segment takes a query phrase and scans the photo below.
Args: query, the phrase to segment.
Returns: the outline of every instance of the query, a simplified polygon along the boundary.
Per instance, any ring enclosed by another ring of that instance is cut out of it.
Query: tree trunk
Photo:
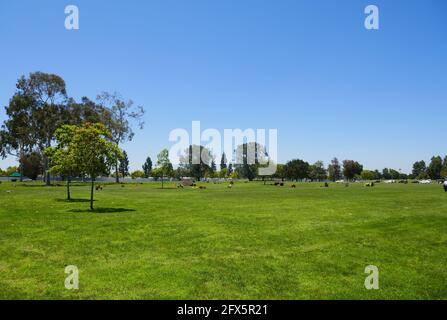
[[[117,156],[115,164],[115,182],[118,183],[120,182],[119,175],[119,160],[118,155],[115,156]],[[114,142],[119,149],[119,143],[121,140],[121,136],[120,134]]]
[[[23,182],[23,166],[22,161],[23,153],[24,152],[20,151],[19,162],[19,168],[20,178],[20,182]]]
[[[115,164],[116,173],[115,175],[116,183],[117,183],[121,182],[119,180],[119,176],[118,163],[118,159]]]
[[[71,200],[70,189],[70,177],[67,177],[67,200]]]
[[[51,184],[50,178],[50,174],[47,169],[46,176],[46,186],[50,186]]]
[[[50,180],[49,163],[48,159],[45,155],[44,157],[44,176],[45,184],[46,186],[50,186],[51,182]]]
[[[23,182],[23,168],[22,164],[19,164],[20,181],[21,182]]]
[[[94,209],[93,205],[94,191],[94,180],[95,180],[93,176],[91,179],[91,188],[90,203],[90,209],[92,210]]]
[[[162,190],[164,188],[163,179],[164,181],[164,177],[163,173],[161,178],[162,184]]]

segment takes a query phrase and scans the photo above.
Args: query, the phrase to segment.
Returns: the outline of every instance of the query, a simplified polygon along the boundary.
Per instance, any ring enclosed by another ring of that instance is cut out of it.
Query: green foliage
[[[140,170],[136,170],[132,172],[131,173],[131,177],[132,179],[143,178],[145,177],[145,175],[144,171]]]
[[[162,171],[164,175],[168,175],[172,169],[172,164],[170,163],[169,156],[169,151],[166,149],[164,149],[160,151],[160,152],[157,156],[157,165]]]
[[[9,176],[13,173],[16,172],[20,171],[19,170],[17,166],[12,166],[8,167],[4,170],[0,169],[0,176],[8,177]]]
[[[110,136],[104,125],[98,123],[96,124],[87,124],[76,128],[69,148],[75,163],[78,167],[81,173],[88,175],[93,179],[101,175],[105,175],[109,174],[111,168],[117,160],[122,157],[122,151],[114,143],[110,142]]]
[[[282,180],[286,179],[286,166],[283,164],[277,164],[277,168],[275,174],[273,176],[274,178],[278,178]]]
[[[137,122],[140,129],[142,129],[144,125],[142,118],[145,112],[143,106],[135,106],[132,100],[124,101],[120,94],[116,92],[112,93],[107,92],[103,92],[97,96],[97,102],[110,113],[110,122],[105,124],[110,134],[111,139],[117,144],[133,140],[134,133],[131,124],[133,121]]]
[[[222,153],[220,164],[220,170],[228,168],[227,167],[227,159],[225,153]]]
[[[346,179],[351,180],[357,175],[360,175],[363,170],[363,166],[357,162],[352,160],[344,160],[343,163],[343,175],[344,175]]]
[[[218,173],[218,177],[220,178],[224,178],[228,177],[228,169],[226,168],[222,168]]]
[[[5,173],[6,171],[6,176],[9,176],[14,173],[19,171],[19,168],[16,166],[9,166],[9,168],[8,166],[6,170]]]
[[[309,178],[313,180],[314,181],[322,181],[327,179],[327,172],[322,161],[318,161],[309,167]]]
[[[152,168],[152,161],[150,157],[147,157],[146,161],[145,162],[142,167],[142,168],[144,172],[144,177],[147,178],[150,176],[151,176]]]
[[[340,180],[344,177],[342,177],[341,166],[337,158],[336,157],[332,159],[331,163],[328,167],[328,176],[329,180],[334,181]]]
[[[231,163],[229,163],[228,168],[228,173],[230,176],[233,172],[233,164]]]
[[[152,177],[154,177],[156,181],[157,180],[163,177],[164,173],[163,175],[163,169],[160,167],[156,167],[152,169]]]
[[[161,172],[162,188],[164,188],[164,183],[163,185],[164,177],[167,176],[171,176],[173,172],[173,167],[169,159],[169,152],[166,148],[160,151],[160,152],[157,156],[157,164]]]
[[[236,149],[236,162],[235,169],[238,173],[241,178],[245,178],[251,181],[258,176],[258,170],[261,165],[267,163],[267,154],[264,146],[258,143],[253,142],[249,142],[238,146]]]
[[[424,178],[426,174],[427,170],[425,161],[421,160],[422,161],[418,161],[413,164],[412,175],[417,178]]]
[[[180,166],[188,171],[190,176],[200,181],[211,169],[212,156],[210,150],[204,147],[205,146],[190,145],[184,152],[180,159]]]
[[[439,156],[435,156],[431,158],[431,161],[427,169],[427,173],[430,178],[436,180],[441,178],[441,172],[443,169],[443,159]]]
[[[142,119],[145,112],[144,108],[141,106],[135,106],[132,100],[124,101],[119,93],[115,92],[113,93],[103,92],[97,96],[97,100],[102,107],[106,110],[109,116],[104,123],[109,133],[111,140],[115,142],[117,146],[127,141],[131,141],[133,139],[134,133],[132,126],[132,122],[137,122],[140,129],[143,129],[144,123]],[[119,182],[119,168],[118,159],[115,163],[116,178],[116,182]]]
[[[441,172],[441,178],[447,179],[447,157],[446,155],[443,161],[443,164]]]
[[[23,176],[25,176],[33,180],[36,180],[39,174],[41,174],[43,170],[43,160],[41,155],[37,152],[32,152],[27,154],[23,154],[20,158],[20,170]]]
[[[293,159],[295,160],[288,161],[285,166],[284,171],[285,169],[285,175],[287,179],[296,180],[301,180],[309,177],[309,173],[310,167],[309,163],[306,162],[300,159]]]
[[[119,158],[119,171],[122,177],[125,178],[129,173],[129,160],[126,152],[124,150],[122,153],[122,157]]]
[[[376,173],[372,171],[368,170],[363,170],[361,174],[361,178],[364,180],[375,180],[376,178]]]
[[[78,127],[70,125],[63,126],[56,131],[57,146],[53,147],[49,147],[45,151],[50,160],[51,166],[50,170],[63,176],[70,177],[76,174],[89,176],[92,182],[91,199],[90,204],[92,210],[93,208],[93,183],[96,178],[101,175],[107,175],[110,171],[111,166],[115,164],[118,158],[122,157],[122,151],[118,148],[116,144],[110,141],[110,136],[104,125],[99,123],[95,124],[87,123]]]

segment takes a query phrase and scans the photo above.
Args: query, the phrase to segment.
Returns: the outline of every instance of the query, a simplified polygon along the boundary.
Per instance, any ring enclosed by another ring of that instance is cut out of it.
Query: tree
[[[159,167],[161,171],[162,190],[164,187],[163,181],[165,175],[170,174],[170,173],[173,169],[169,159],[169,152],[166,148],[160,151],[160,152],[157,156],[157,164]]]
[[[158,167],[154,167],[156,168],[153,168],[152,173],[152,178],[153,176],[155,180],[158,181],[158,179],[162,177],[163,175],[162,168]],[[163,182],[162,183],[163,185]]]
[[[97,100],[104,108],[108,110],[110,117],[104,120],[106,126],[111,134],[111,140],[119,147],[120,144],[133,139],[134,133],[131,124],[132,121],[137,121],[140,129],[142,129],[144,125],[142,118],[145,112],[143,107],[141,106],[134,107],[134,104],[132,100],[124,101],[118,93],[112,93],[104,92],[97,96]],[[118,159],[115,164],[116,174],[116,182],[119,183],[118,164]]]
[[[180,158],[180,166],[183,168],[188,170],[190,175],[199,181],[204,177],[206,173],[210,171],[211,169],[212,156],[210,150],[203,146],[194,145],[190,145],[185,151],[183,155]]]
[[[382,174],[376,169],[374,172],[374,178],[375,180],[379,180],[382,179]]]
[[[363,170],[361,174],[361,178],[364,180],[372,180],[376,179],[376,173],[372,171],[368,170]]]
[[[336,157],[332,159],[331,163],[328,167],[328,172],[329,180],[334,181],[341,180],[342,178],[341,167],[339,162],[337,158]]]
[[[136,170],[131,173],[131,177],[132,179],[143,178],[145,177],[145,175],[144,171],[140,170]]]
[[[296,180],[300,180],[306,178],[308,178],[309,174],[310,164],[300,159],[293,159],[295,160],[288,161],[285,166],[285,176],[289,179]]]
[[[247,179],[251,182],[258,174],[258,170],[261,164],[266,163],[267,156],[268,156],[264,146],[258,143],[254,142],[248,142],[241,145],[237,146],[236,151],[236,163],[235,168],[239,175],[240,176]]]
[[[391,178],[392,179],[396,180],[401,178],[401,173],[397,170],[393,169],[389,169],[389,173]]]
[[[10,100],[9,105],[5,109],[8,119],[4,121],[0,131],[0,156],[3,158],[10,156],[14,157],[20,162],[21,157],[26,153],[32,151],[36,144],[35,134],[31,125],[33,122],[32,108],[30,106],[34,103],[32,97],[22,94],[16,93]],[[19,170],[21,174],[20,181],[23,179],[23,174],[20,165]]]
[[[220,165],[220,170],[226,169],[227,167],[227,161],[225,153],[222,153]]]
[[[327,178],[327,174],[326,170],[322,161],[318,161],[309,167],[309,178],[313,180],[319,181],[326,180]]]
[[[426,175],[427,170],[425,161],[421,160],[422,161],[418,161],[413,164],[412,174],[414,177],[415,178],[419,179],[424,178],[425,173]]]
[[[224,168],[220,170],[218,174],[219,178],[226,178],[228,175],[228,168]]]
[[[447,179],[447,157],[446,155],[443,161],[443,164],[441,172],[441,178]]]
[[[42,162],[42,157],[40,153],[36,152],[32,152],[27,154],[22,154],[21,158],[20,159],[20,171],[22,176],[25,176],[33,180],[36,180],[39,174],[41,174],[43,169]]]
[[[217,169],[216,166],[214,159],[211,161],[211,164],[210,169],[212,173],[215,173]]]
[[[286,177],[286,168],[284,164],[277,164],[277,168],[275,174],[273,176],[274,178],[278,178],[282,180],[283,182]]]
[[[173,178],[174,176],[177,180],[181,180],[184,177],[186,177],[190,175],[190,174],[189,170],[183,167],[179,166],[176,170],[173,171]]]
[[[97,177],[104,174],[105,175],[109,173],[112,166],[116,164],[117,160],[122,156],[122,152],[115,143],[110,141],[110,134],[103,124],[91,124],[87,123],[79,127],[76,127],[68,152],[81,173],[91,177],[90,209],[93,210],[94,188],[94,182]]]
[[[70,186],[71,178],[72,177],[80,174],[80,170],[79,165],[75,162],[75,158],[73,152],[73,139],[77,129],[77,127],[72,125],[65,125],[55,131],[56,142],[56,146],[51,146],[45,149],[44,153],[49,158],[49,172],[54,173],[66,178],[67,196],[67,200],[71,200]]]
[[[233,164],[231,163],[229,163],[228,168],[228,175],[231,175],[233,172]]]
[[[14,166],[9,166],[11,167],[7,167],[6,170],[0,170],[0,176],[4,176],[8,177],[9,176],[13,173],[18,171],[18,167]]]
[[[27,113],[31,116],[31,122],[27,124],[28,127],[33,136],[33,143],[38,149],[41,154],[44,154],[44,149],[51,146],[56,129],[68,121],[65,116],[64,104],[67,98],[65,85],[65,81],[58,75],[40,72],[30,73],[28,78],[22,77],[18,80],[16,96],[23,98],[29,102],[25,107],[23,111]],[[49,166],[47,157],[43,155],[44,169],[46,173],[45,178],[46,185],[50,185],[50,174],[48,170]]]
[[[360,175],[363,170],[363,166],[357,162],[352,160],[344,160],[343,163],[343,173],[346,178],[346,179],[351,180],[357,175]]]
[[[382,175],[383,179],[391,179],[392,177],[390,173],[390,170],[388,168],[384,168],[382,171]]]
[[[69,98],[67,102],[66,113],[66,118],[69,119],[69,123],[74,125],[79,126],[86,123],[102,123],[106,125],[112,122],[112,114],[108,109],[101,105],[93,101],[86,97],[82,97],[81,101],[80,103],[76,102],[73,98]]]
[[[129,162],[128,157],[126,151],[124,151],[122,152],[122,156],[119,160],[119,171],[123,179],[128,175],[129,175]]]
[[[441,172],[443,168],[443,161],[441,157],[439,156],[435,156],[431,158],[431,161],[427,169],[428,176],[432,179],[435,180],[437,180],[441,178]]]
[[[152,167],[152,161],[150,157],[147,157],[146,161],[145,162],[142,167],[142,168],[144,172],[144,177],[147,178],[151,175]]]

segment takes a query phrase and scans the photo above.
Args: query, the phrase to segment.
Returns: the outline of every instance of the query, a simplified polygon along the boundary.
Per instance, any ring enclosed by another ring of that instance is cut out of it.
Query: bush
[[[140,170],[136,170],[131,173],[131,177],[132,179],[143,178],[145,177],[145,175],[144,171]]]

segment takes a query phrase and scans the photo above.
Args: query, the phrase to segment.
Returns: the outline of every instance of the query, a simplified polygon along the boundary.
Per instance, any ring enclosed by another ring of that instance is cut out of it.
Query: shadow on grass
[[[67,199],[56,199],[57,202],[78,203],[90,202],[90,199],[75,199],[73,198],[69,200]],[[98,200],[93,200],[94,202]]]
[[[114,213],[127,212],[131,212],[136,211],[135,209],[117,208],[95,208],[94,210],[86,209],[77,209],[69,210],[69,212],[80,213]]]

